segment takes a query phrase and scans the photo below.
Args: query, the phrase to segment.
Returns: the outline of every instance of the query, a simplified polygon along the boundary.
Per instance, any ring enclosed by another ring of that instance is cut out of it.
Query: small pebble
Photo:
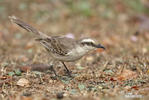
[[[63,95],[64,93],[64,92],[61,92],[57,93],[57,99],[61,99],[65,96]]]

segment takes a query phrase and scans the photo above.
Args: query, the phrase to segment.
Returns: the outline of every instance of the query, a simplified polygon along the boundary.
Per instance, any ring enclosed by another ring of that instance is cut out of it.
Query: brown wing
[[[55,37],[43,38],[44,39],[40,38],[36,40],[40,41],[41,44],[49,51],[55,54],[61,55],[64,56],[65,55],[70,51],[76,46],[76,44],[75,40],[70,38],[57,36],[53,36]]]

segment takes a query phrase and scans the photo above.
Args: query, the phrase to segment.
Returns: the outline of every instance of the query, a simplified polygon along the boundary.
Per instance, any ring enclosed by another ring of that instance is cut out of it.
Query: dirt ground
[[[75,0],[0,0],[0,100],[55,100],[59,99],[68,100],[122,100],[126,99],[131,100],[148,100],[149,96],[149,0]],[[66,63],[68,67],[72,72],[72,77],[68,77],[61,63],[54,64],[54,67],[60,77],[56,78],[50,69],[49,65],[52,59],[48,53],[39,43],[35,41],[36,35],[22,29],[14,24],[13,25],[7,17],[13,15],[18,17],[50,36],[57,36],[66,35],[78,39],[82,37],[91,37],[95,39],[100,43],[106,47],[106,50],[96,50],[89,53],[81,59],[79,61]]]

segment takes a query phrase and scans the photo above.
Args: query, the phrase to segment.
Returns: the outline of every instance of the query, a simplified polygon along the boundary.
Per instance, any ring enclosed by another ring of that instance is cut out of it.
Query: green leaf
[[[82,70],[85,68],[81,66],[77,66],[77,69]]]
[[[13,72],[9,72],[8,75],[11,76],[15,75],[15,73]]]
[[[77,93],[77,90],[75,89],[73,89],[69,92],[74,95],[75,94]]]
[[[10,64],[7,62],[5,62],[1,64],[2,67],[6,67]]]
[[[28,53],[32,53],[33,51],[33,49],[28,49],[27,51]]]
[[[15,72],[15,73],[17,76],[21,76],[21,72],[20,69],[16,69]]]
[[[78,84],[78,87],[80,90],[81,91],[85,89],[85,85],[83,84]]]

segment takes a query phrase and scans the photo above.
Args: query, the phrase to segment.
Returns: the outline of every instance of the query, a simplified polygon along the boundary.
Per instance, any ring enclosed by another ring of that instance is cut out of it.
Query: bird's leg
[[[69,70],[66,66],[64,62],[61,63],[64,65],[64,66],[66,70],[68,75],[71,76],[71,72]]]
[[[51,60],[50,65],[50,70],[54,72],[52,73],[54,73],[57,78],[58,76],[54,68],[53,67],[54,63],[55,65],[55,60]]]
[[[54,73],[56,77],[58,76],[54,68],[53,69],[53,65],[50,65],[50,68]]]

